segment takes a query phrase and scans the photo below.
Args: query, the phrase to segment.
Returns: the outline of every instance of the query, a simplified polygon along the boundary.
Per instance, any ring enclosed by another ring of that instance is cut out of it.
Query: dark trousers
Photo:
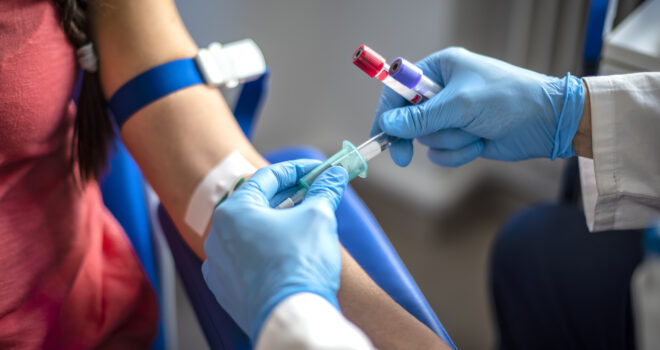
[[[641,230],[635,230],[588,233],[583,212],[572,204],[548,204],[535,206],[512,217],[504,226],[495,241],[491,255],[490,284],[499,333],[499,349],[635,349],[630,299],[630,281],[633,270],[642,259]]]

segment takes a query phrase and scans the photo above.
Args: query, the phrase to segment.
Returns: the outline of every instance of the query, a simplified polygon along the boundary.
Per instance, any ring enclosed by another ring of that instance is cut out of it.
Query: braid
[[[87,21],[86,10],[87,0],[54,0],[56,6],[59,12],[60,19],[60,23],[70,42],[76,47],[80,47],[88,42],[87,29]]]
[[[110,144],[114,136],[114,126],[106,112],[106,102],[102,92],[98,72],[85,71],[84,73],[75,121],[72,148],[73,152],[72,163],[78,162],[79,175],[83,181],[98,178],[107,163]],[[77,48],[91,42],[89,31],[87,13],[87,6],[88,0],[54,0],[60,16],[60,23],[70,42]]]

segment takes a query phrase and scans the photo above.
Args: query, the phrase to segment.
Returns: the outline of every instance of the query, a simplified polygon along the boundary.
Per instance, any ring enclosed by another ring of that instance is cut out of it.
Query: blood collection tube
[[[397,57],[392,63],[389,69],[389,75],[403,85],[421,94],[427,98],[431,98],[441,91],[441,87],[440,86],[424,75],[422,70],[414,64],[401,57]]]
[[[414,104],[422,102],[423,96],[415,91],[405,86],[390,76],[389,72],[390,68],[384,57],[379,54],[369,47],[364,44],[357,48],[353,56],[353,63],[368,75],[379,80],[410,102]]]
[[[440,86],[424,76],[421,70],[404,59],[398,58],[392,63],[397,63],[396,69],[391,69],[384,58],[366,45],[360,45],[353,55],[353,63],[372,78],[376,78],[413,104],[421,103],[426,99],[432,97],[440,91]],[[357,147],[345,140],[342,149],[299,180],[298,189],[295,193],[278,204],[275,208],[282,209],[291,207],[302,201],[307,193],[309,187],[317,176],[329,167],[337,165],[345,168],[349,174],[349,180],[357,176],[366,177],[367,167],[367,162],[386,150],[397,138],[381,132]],[[393,70],[400,76],[401,82],[389,75]]]

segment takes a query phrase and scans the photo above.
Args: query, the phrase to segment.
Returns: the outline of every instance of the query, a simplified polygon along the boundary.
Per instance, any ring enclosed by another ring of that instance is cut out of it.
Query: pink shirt
[[[156,332],[157,306],[153,291],[124,232],[103,204],[97,182],[91,182],[80,190],[70,170],[71,139],[75,107],[71,101],[76,69],[74,52],[59,25],[56,12],[51,2],[35,0],[1,0],[0,5],[0,348],[31,349],[51,348],[66,349],[104,348],[115,349],[147,348]]]

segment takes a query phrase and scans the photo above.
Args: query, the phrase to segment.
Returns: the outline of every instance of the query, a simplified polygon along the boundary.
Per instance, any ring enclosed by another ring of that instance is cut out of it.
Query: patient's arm
[[[338,295],[343,314],[350,320],[356,324],[366,333],[377,348],[382,349],[452,349],[446,344],[439,337],[394,301],[379,287],[371,279],[343,247],[341,248],[342,260],[341,283]]]
[[[236,149],[258,169],[268,164],[244,136],[218,89],[203,85],[196,85],[175,92],[148,105],[130,117],[121,129],[122,139],[161,200],[185,240],[198,256],[204,258],[203,245],[204,239],[185,224],[184,219],[187,206],[193,191],[210,170]],[[195,56],[198,49],[183,25],[172,0],[101,0],[92,12],[95,44],[98,53],[102,87],[107,99],[112,96],[119,87],[140,73],[159,65],[173,60]]]
[[[218,89],[199,85],[180,90],[152,103],[139,111],[126,122],[121,131],[122,139],[166,208],[186,242],[200,258],[204,259],[203,244],[205,238],[197,234],[184,223],[185,211],[193,190],[206,174],[232,151],[237,150],[258,169],[268,164],[244,136]],[[194,56],[198,49],[183,25],[172,0],[100,0],[92,2],[91,17],[94,41],[97,50],[103,91],[107,99],[122,85],[143,71],[172,60]],[[403,340],[424,339],[431,333],[425,326],[418,322],[375,285],[348,255],[344,254],[339,301],[348,317],[366,332],[374,342],[384,349]],[[408,332],[407,337],[398,337],[401,330]]]

